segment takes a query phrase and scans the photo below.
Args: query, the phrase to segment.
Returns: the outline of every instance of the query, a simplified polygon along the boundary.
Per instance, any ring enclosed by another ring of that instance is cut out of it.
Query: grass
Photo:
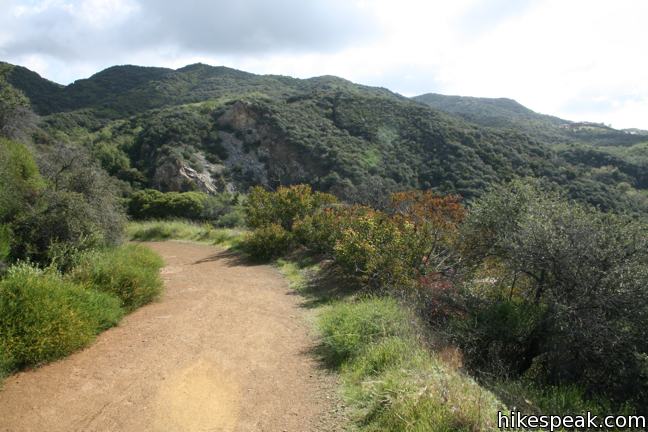
[[[73,282],[55,271],[43,271],[26,264],[20,264],[11,268],[5,278],[0,282],[0,368],[5,374],[16,369],[32,366],[60,358],[90,343],[99,332],[118,323],[123,315],[119,300],[114,296],[94,290],[86,285]]]
[[[524,413],[541,414],[549,413],[557,415],[567,415],[582,414],[588,412],[599,414],[632,415],[637,414],[629,403],[621,406],[601,397],[588,396],[584,390],[576,385],[546,386],[541,386],[533,382],[524,380],[509,380],[487,383],[490,388],[511,406],[515,406]]]
[[[160,257],[148,248],[140,245],[132,244],[121,247],[100,251],[93,251],[80,258],[80,264],[72,270],[70,277],[75,281],[93,286],[96,290],[112,294],[120,299],[122,307],[129,312],[156,299],[160,295],[163,285],[159,272],[164,263]]]
[[[396,300],[385,297],[359,297],[343,288],[330,286],[331,276],[320,270],[320,265],[307,257],[297,256],[276,261],[276,265],[288,280],[292,288],[308,297],[317,296],[321,301],[312,300],[316,307],[316,322],[321,338],[320,354],[324,365],[340,374],[342,385],[342,393],[356,427],[360,431],[420,432],[427,431],[477,431],[496,430],[497,410],[504,410],[504,405],[495,395],[461,372],[452,364],[429,350],[419,337],[419,326],[413,314]],[[318,284],[330,285],[323,290]]]
[[[315,263],[307,257],[301,257],[297,260],[293,260],[282,258],[276,259],[275,264],[282,274],[288,281],[291,289],[303,293],[308,288],[309,282],[309,275],[312,275],[318,272],[320,268],[319,264]]]
[[[340,372],[344,385],[344,394],[347,401],[353,408],[356,421],[362,431],[483,431],[496,429],[497,411],[504,409],[504,405],[491,393],[429,351],[417,337],[415,320],[407,310],[395,300],[388,298],[366,298],[351,302],[343,301],[327,306],[320,315],[319,326],[323,343],[323,354],[327,364]]]
[[[161,292],[162,286],[159,271],[163,264],[162,259],[152,251],[140,245],[128,245],[120,247],[87,252],[78,257],[78,264],[66,275],[51,268],[44,270],[25,263],[12,266],[0,281],[0,380],[11,372],[27,367],[36,366],[65,356],[91,343],[97,334],[117,324],[124,314],[155,299]]]
[[[174,239],[201,242],[222,246],[228,248],[234,248],[241,244],[245,234],[245,230],[239,229],[215,228],[207,223],[202,224],[181,220],[152,220],[150,221],[144,221],[130,222],[127,226],[126,230],[128,238],[137,241],[161,241]]]

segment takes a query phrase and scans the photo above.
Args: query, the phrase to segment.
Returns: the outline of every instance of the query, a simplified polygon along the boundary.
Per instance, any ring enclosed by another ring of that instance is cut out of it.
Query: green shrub
[[[304,245],[314,252],[323,253],[332,253],[336,241],[339,236],[340,231],[338,226],[336,226],[337,219],[331,209],[325,209],[327,210],[318,212],[313,215],[308,215],[294,223],[293,230],[296,239],[299,243]]]
[[[343,207],[341,206],[322,209],[311,215],[307,215],[300,219],[295,221],[293,225],[293,231],[297,240],[306,247],[315,252],[329,254],[333,254],[335,245],[342,236],[345,229],[349,227],[360,217],[374,214],[374,211],[368,207],[360,206]]]
[[[645,337],[645,329],[648,325],[648,233],[647,224],[624,215],[615,215],[572,202],[535,181],[516,181],[492,190],[474,203],[470,214],[460,230],[468,270],[477,273],[494,262],[499,269],[490,285],[485,284],[478,290],[470,290],[463,316],[476,322],[462,344],[467,354],[473,355],[478,363],[492,363],[483,348],[488,347],[503,353],[504,370],[519,374],[533,375],[541,382],[561,385],[571,383],[582,385],[590,392],[601,393],[620,401],[633,399],[648,403],[648,380],[643,373],[644,364],[640,359],[648,353],[648,341]],[[503,298],[509,299],[505,308],[496,303]]]
[[[330,194],[318,192],[313,192],[310,185],[295,185],[288,187],[279,187],[276,192],[265,191],[262,187],[252,187],[245,206],[246,221],[249,227],[256,228],[272,224],[278,224],[286,230],[291,231],[295,221],[312,214],[322,207],[337,202],[336,198]]]
[[[448,329],[453,339],[461,348],[466,356],[466,361],[473,369],[491,373],[517,376],[525,372],[533,362],[533,352],[528,349],[543,337],[541,330],[546,311],[542,306],[530,303],[498,298],[490,299],[479,299],[470,296],[466,304],[469,316],[457,316],[450,319]]]
[[[11,371],[12,365],[12,361],[10,357],[8,352],[6,352],[6,349],[2,343],[0,343],[0,389],[1,387],[3,378],[8,375]]]
[[[76,281],[92,285],[95,289],[115,295],[121,300],[122,305],[127,311],[131,311],[156,299],[161,294],[162,284],[159,272],[164,263],[159,256],[149,249],[140,245],[128,245],[117,248],[88,253],[81,258],[79,265],[72,270],[71,277]]]
[[[410,224],[401,224],[381,212],[368,212],[353,219],[342,231],[333,249],[336,263],[348,274],[355,277],[364,284],[375,290],[408,291],[415,285],[422,261],[427,252],[422,248],[414,226]]]
[[[141,220],[154,219],[184,219],[209,221],[218,227],[235,227],[244,225],[244,215],[240,196],[227,193],[222,193],[211,195],[200,192],[161,192],[152,188],[132,193],[128,200],[128,213],[135,219]]]
[[[277,224],[273,224],[261,227],[250,233],[244,239],[242,244],[243,250],[253,258],[259,260],[269,260],[280,256],[288,252],[293,244],[293,235]]]
[[[242,202],[244,199],[241,195],[226,193],[220,193],[213,195],[208,195],[205,200],[204,207],[201,218],[212,223],[217,227],[231,228],[238,227],[243,227],[245,224],[245,216]]]
[[[68,354],[90,343],[98,332],[116,324],[123,314],[118,299],[109,294],[97,292],[84,286],[65,279],[59,274],[53,271],[43,271],[22,263],[10,269],[7,275],[0,283],[0,345],[6,370],[38,364],[56,359]]]
[[[174,218],[201,219],[203,214],[208,196],[200,192],[171,192],[165,193],[151,189],[135,192],[129,197],[128,206],[128,213],[136,219]]]
[[[12,231],[11,252],[11,260],[29,260],[45,266],[49,265],[51,261],[50,249],[52,245],[58,245],[71,250],[81,250],[118,244],[122,238],[124,214],[117,197],[117,188],[115,181],[93,163],[82,149],[56,143],[58,144],[43,148],[39,153],[40,172],[44,181],[44,186],[29,193],[27,203],[20,207],[20,211],[15,212],[8,222]]]
[[[613,415],[632,415],[637,413],[630,403],[617,404],[599,395],[589,394],[582,386],[571,384],[555,386],[551,385],[539,385],[527,379],[520,380],[501,380],[488,383],[495,393],[510,406],[514,406],[521,412],[528,414],[539,414],[572,415],[576,413],[607,413]]]
[[[18,212],[22,211],[33,199],[37,193],[43,186],[42,180],[35,162],[27,147],[22,144],[12,141],[0,138],[0,223],[7,222]]]
[[[228,228],[243,227],[245,224],[245,216],[242,208],[238,207],[234,207],[229,211],[219,216],[214,220],[214,225],[218,227]]]
[[[0,263],[4,262],[9,256],[11,251],[11,231],[9,226],[0,224]]]
[[[323,312],[319,320],[319,325],[328,362],[338,365],[362,352],[369,344],[376,343],[385,338],[396,336],[405,336],[409,334],[410,328],[409,317],[395,300],[387,298],[372,298],[353,303],[339,302]]]

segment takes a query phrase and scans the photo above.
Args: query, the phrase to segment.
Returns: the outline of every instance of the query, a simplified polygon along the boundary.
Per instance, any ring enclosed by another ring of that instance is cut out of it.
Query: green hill
[[[67,86],[55,84],[22,67],[3,64],[7,83],[27,96],[34,111],[40,115],[37,129],[32,132],[37,146],[67,142],[87,148],[109,173],[123,180],[125,188],[155,187],[164,190],[245,190],[253,183],[269,186],[306,182],[352,201],[380,203],[390,191],[412,188],[428,188],[461,194],[470,199],[480,194],[487,185],[520,176],[544,177],[566,188],[573,197],[606,208],[640,210],[646,206],[646,197],[639,189],[646,187],[639,164],[629,163],[635,153],[607,152],[605,161],[592,163],[593,158],[581,154],[583,142],[562,138],[564,121],[553,117],[539,115],[510,100],[457,99],[440,96],[411,100],[381,88],[362,86],[331,75],[303,80],[283,76],[257,75],[228,68],[194,64],[177,70],[131,66],[115,66]],[[436,99],[435,108],[424,104]]]
[[[548,115],[536,113],[511,99],[503,98],[485,98],[458,96],[451,96],[429,93],[411,98],[414,100],[434,108],[460,117],[466,120],[486,127],[501,128],[512,128],[528,134],[548,144],[580,143],[603,146],[633,145],[646,140],[646,136],[629,130],[617,130],[599,123],[587,122],[575,122]]]

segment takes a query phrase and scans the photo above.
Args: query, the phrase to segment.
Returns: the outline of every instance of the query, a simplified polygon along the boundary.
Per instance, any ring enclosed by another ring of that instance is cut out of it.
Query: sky
[[[635,0],[227,0],[0,0],[0,60],[28,67],[47,78],[65,85],[118,63],[177,68],[197,62],[231,67],[261,74],[280,74],[303,78],[333,74],[358,83],[384,87],[407,96],[431,92],[456,95],[511,98],[536,111],[578,121],[597,121],[619,128],[648,128],[648,57],[645,46],[648,39],[648,0]]]

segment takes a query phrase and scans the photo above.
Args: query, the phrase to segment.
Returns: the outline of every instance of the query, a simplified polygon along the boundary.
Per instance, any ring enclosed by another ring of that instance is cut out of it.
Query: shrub
[[[421,256],[411,258],[416,259],[421,258],[423,262],[412,262],[413,267],[419,266],[419,272],[422,276],[432,273],[438,273],[450,268],[455,269],[460,259],[457,252],[456,243],[458,235],[458,228],[466,216],[466,211],[461,202],[461,197],[456,195],[442,195],[429,191],[413,191],[394,193],[391,197],[391,204],[389,210],[394,221],[399,225],[401,230],[410,234],[409,247]]]
[[[135,192],[129,197],[128,206],[128,211],[130,215],[137,219],[174,218],[201,219],[205,209],[205,204],[207,200],[207,195],[200,192],[171,192],[165,193],[151,189]]]
[[[0,388],[1,390],[2,382],[3,378],[8,375],[11,371],[12,367],[12,361],[2,342],[0,342]]]
[[[343,231],[347,228],[359,217],[367,215],[372,215],[376,212],[369,207],[357,206],[345,207],[339,206],[321,209],[294,222],[293,226],[293,230],[296,240],[313,251],[320,253],[333,254],[335,244],[341,238]]]
[[[6,277],[0,283],[0,348],[4,355],[5,370],[33,365],[59,358],[88,344],[99,331],[116,324],[122,316],[119,300],[109,294],[97,292],[86,287],[65,279],[55,272],[39,270],[26,264],[22,264],[11,268]]]
[[[29,151],[24,145],[8,140],[0,138],[0,223],[7,223],[18,213],[24,210],[26,206],[32,203],[38,192],[44,186],[35,162]]]
[[[9,226],[0,224],[0,265],[8,258],[11,252],[11,231]],[[0,275],[3,273],[0,271]]]
[[[469,365],[474,370],[493,373],[499,376],[518,376],[524,373],[533,362],[535,353],[532,349],[544,336],[541,331],[541,324],[546,315],[546,311],[541,305],[513,300],[495,298],[490,300],[469,297],[467,308],[470,312],[470,317],[454,316],[450,321],[447,329],[455,342],[459,344],[463,350]]]
[[[212,222],[215,226],[229,228],[245,226],[245,216],[242,202],[243,198],[239,194],[220,193],[213,195],[208,195],[205,200],[204,207],[201,218]]]
[[[159,273],[160,268],[164,265],[162,259],[150,249],[140,245],[126,245],[118,248],[91,252],[82,257],[78,266],[72,270],[71,277],[76,281],[89,284],[101,291],[113,294],[119,298],[123,307],[129,312],[156,299],[161,293],[162,283]]]
[[[322,253],[331,253],[336,242],[340,232],[339,228],[336,224],[337,218],[332,209],[326,209],[312,215],[308,215],[294,223],[293,230],[297,241],[315,252]]]
[[[293,244],[293,235],[277,224],[271,224],[258,228],[246,236],[242,244],[243,250],[249,254],[252,258],[260,260],[269,260],[280,256],[288,252]]]
[[[245,216],[242,208],[238,207],[234,207],[229,211],[221,215],[214,221],[214,225],[218,227],[226,228],[230,228],[243,227],[245,224]]]
[[[354,276],[371,288],[377,290],[389,290],[401,292],[408,292],[416,283],[425,252],[422,248],[412,224],[400,224],[381,212],[371,212],[353,219],[342,232],[334,247],[334,257],[336,262],[348,274]]]
[[[81,148],[70,147],[63,144],[57,144],[43,149],[39,154],[39,164],[44,183],[43,187],[31,190],[27,204],[20,207],[7,222],[11,227],[12,236],[10,257],[14,260],[27,259],[42,265],[49,265],[51,258],[50,249],[52,245],[60,245],[71,250],[82,250],[98,246],[116,245],[121,239],[124,219],[123,211],[118,201],[115,182],[107,174],[93,164]]]
[[[245,206],[246,221],[249,227],[256,228],[272,224],[278,224],[286,230],[291,231],[295,221],[312,214],[323,206],[336,202],[336,198],[330,194],[318,192],[313,192],[309,185],[295,185],[288,187],[279,187],[276,192],[265,191],[262,187],[252,187]]]
[[[68,211],[64,216],[69,217],[85,218],[91,222],[93,229],[92,234],[99,238],[102,246],[109,246],[118,244],[122,239],[125,217],[120,197],[120,186],[117,181],[100,168],[89,156],[83,148],[57,143],[57,145],[40,152],[38,160],[41,173],[53,194],[67,194],[69,201],[77,200],[84,202],[84,213],[80,215],[74,215],[75,206],[69,206],[72,210]],[[60,203],[55,200],[52,204],[45,202],[43,206],[50,212]],[[57,241],[65,241],[65,238],[58,238]]]
[[[629,404],[616,404],[605,398],[590,394],[580,386],[572,384],[556,386],[540,385],[528,380],[504,380],[490,383],[496,393],[511,406],[515,406],[519,411],[530,414],[541,414],[570,415],[587,412],[598,413],[607,413],[617,415],[631,415],[636,413]]]
[[[48,265],[56,251],[51,249],[53,245],[57,245],[80,251],[102,246],[107,243],[102,228],[94,217],[96,210],[77,193],[46,190],[38,198],[37,204],[16,217],[12,224],[12,259],[28,259],[39,264]]]
[[[589,391],[603,392],[623,400],[634,398],[648,400],[648,379],[641,379],[643,366],[640,360],[648,351],[648,345],[644,334],[648,321],[648,232],[645,225],[628,217],[610,214],[568,201],[559,194],[548,191],[536,182],[516,182],[495,189],[474,204],[473,209],[462,228],[462,238],[468,263],[477,271],[490,261],[496,261],[503,270],[489,287],[471,291],[470,302],[466,302],[469,319],[476,319],[480,324],[474,326],[473,340],[479,344],[466,350],[480,357],[484,355],[479,346],[509,346],[511,336],[507,333],[487,329],[494,317],[502,317],[523,325],[525,337],[516,342],[522,356],[515,360],[517,371],[535,375],[542,381],[553,383],[576,383],[584,385]],[[507,312],[492,303],[502,298],[510,298]],[[540,316],[528,311],[541,310]]]

